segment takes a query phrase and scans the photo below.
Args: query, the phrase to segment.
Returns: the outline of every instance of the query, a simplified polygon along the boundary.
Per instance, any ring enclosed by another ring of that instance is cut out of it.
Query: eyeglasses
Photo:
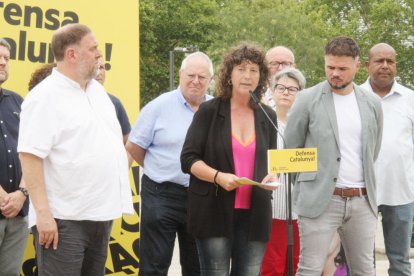
[[[207,77],[195,74],[186,74],[187,79],[191,81],[195,81],[197,78],[200,83],[205,83],[210,79]]]
[[[282,68],[287,68],[292,66],[294,64],[291,62],[283,62],[273,61],[269,63],[270,67],[276,67],[278,68],[281,64]]]
[[[280,94],[282,94],[287,90],[289,95],[296,95],[296,94],[300,89],[297,87],[292,86],[288,87],[285,86],[281,84],[276,84],[274,88],[274,91]]]

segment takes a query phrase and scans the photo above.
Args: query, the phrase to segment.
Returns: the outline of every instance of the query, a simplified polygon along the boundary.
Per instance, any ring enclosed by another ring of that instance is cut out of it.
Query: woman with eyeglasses
[[[286,194],[287,192],[286,180],[283,175],[279,180],[282,184],[279,188],[273,191],[272,210],[272,224],[270,240],[267,245],[261,269],[261,276],[281,276],[286,275],[288,268],[288,256],[287,251],[288,247],[287,224]],[[278,128],[282,135],[286,124],[288,111],[296,99],[296,94],[301,90],[305,88],[306,81],[304,76],[299,70],[291,68],[287,68],[276,74],[271,80],[271,86],[273,93],[273,99],[276,104],[275,108],[277,116]],[[299,236],[297,220],[297,215],[293,213],[293,232],[294,236],[293,257],[293,264],[294,274],[296,273],[299,256]],[[284,142],[279,134],[277,140],[278,149],[282,149]]]
[[[259,185],[250,186],[237,183],[239,178],[244,177],[264,183],[272,179],[267,173],[267,149],[276,148],[276,132],[263,112],[251,98],[252,91],[260,99],[266,88],[269,73],[264,52],[253,44],[243,43],[229,51],[223,58],[217,83],[218,93],[217,97],[201,105],[188,131],[181,155],[182,170],[191,175],[189,190],[188,224],[189,230],[195,237],[200,261],[201,275],[259,275],[263,256],[270,233],[271,219],[271,191],[269,186]],[[268,106],[263,107],[276,124],[276,113]]]

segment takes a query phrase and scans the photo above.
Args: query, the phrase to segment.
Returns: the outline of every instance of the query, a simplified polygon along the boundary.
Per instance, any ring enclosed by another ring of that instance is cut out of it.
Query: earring
[[[233,85],[232,84],[232,82],[230,78],[227,83],[228,83],[229,86]]]

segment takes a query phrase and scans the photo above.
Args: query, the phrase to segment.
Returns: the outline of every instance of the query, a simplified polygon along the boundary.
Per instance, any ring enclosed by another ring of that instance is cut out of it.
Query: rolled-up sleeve
[[[20,123],[18,143],[18,152],[30,153],[43,159],[47,157],[58,138],[58,134],[60,127],[60,119],[56,110],[55,112],[55,108],[42,94],[38,98],[30,97],[30,94],[23,103],[20,118],[21,119]]]
[[[148,149],[153,141],[155,133],[154,126],[156,122],[157,114],[157,109],[155,105],[151,101],[142,109],[134,125],[128,138],[129,141],[139,146],[144,149]]]

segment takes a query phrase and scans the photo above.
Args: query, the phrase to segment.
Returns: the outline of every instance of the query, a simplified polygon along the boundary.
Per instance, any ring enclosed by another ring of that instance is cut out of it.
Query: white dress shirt
[[[18,151],[32,154],[43,159],[45,187],[49,205],[54,218],[69,220],[81,220],[104,221],[110,220],[120,217],[122,213],[133,214],[132,197],[129,182],[129,173],[127,157],[123,143],[121,129],[116,116],[114,107],[103,87],[93,79],[89,82],[85,91],[80,88],[79,84],[54,69],[51,75],[33,89],[27,97],[22,106]],[[32,204],[29,209],[29,226],[33,226],[37,222]]]
[[[414,91],[399,84],[395,81],[391,91],[381,100],[384,116],[383,127],[384,125],[381,149],[376,164],[377,196],[377,201],[378,205],[385,205],[394,206],[407,204],[414,201]],[[361,87],[374,93],[368,79]]]

